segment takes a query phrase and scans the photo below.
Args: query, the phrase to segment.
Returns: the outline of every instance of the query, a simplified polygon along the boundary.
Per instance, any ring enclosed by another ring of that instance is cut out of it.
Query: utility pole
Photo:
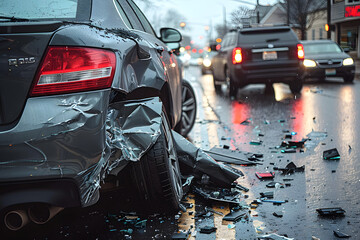
[[[327,0],[327,22],[328,26],[331,26],[331,4],[330,0]],[[329,30],[327,32],[327,39],[331,39],[331,28],[329,28]]]
[[[256,6],[257,10],[256,14],[257,16],[256,15],[257,19],[257,24],[261,23],[260,22],[259,6],[259,0],[257,0],[257,5]]]
[[[223,6],[223,13],[224,27],[224,31],[225,33],[224,34],[228,33],[227,32],[227,27],[226,12],[226,8],[227,7]]]
[[[287,25],[290,26],[290,0],[287,0]]]

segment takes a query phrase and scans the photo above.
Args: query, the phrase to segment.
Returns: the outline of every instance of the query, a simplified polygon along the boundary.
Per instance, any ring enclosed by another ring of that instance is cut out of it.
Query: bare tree
[[[235,10],[231,12],[231,23],[236,26],[237,26],[243,23],[243,18],[245,17],[249,17],[250,15],[250,9],[246,7],[242,6],[240,6]]]
[[[284,0],[284,6],[289,18],[291,24],[295,24],[300,29],[301,35],[301,39],[306,40],[306,34],[307,30],[311,28],[314,22],[320,18],[324,17],[324,14],[326,14],[326,11],[319,11],[326,9],[327,5],[327,0]]]
[[[169,9],[165,15],[162,19],[162,23],[163,25],[168,27],[179,28],[182,21],[185,22],[186,22],[186,18],[176,10],[174,9]]]

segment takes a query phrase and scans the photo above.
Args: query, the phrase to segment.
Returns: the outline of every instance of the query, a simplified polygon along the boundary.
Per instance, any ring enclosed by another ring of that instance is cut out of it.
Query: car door
[[[178,63],[175,56],[169,48],[160,39],[156,37],[155,33],[151,25],[141,11],[132,0],[119,0],[121,6],[125,9],[126,13],[131,21],[134,21],[135,26],[140,24],[140,26],[134,27],[134,29],[138,35],[139,35],[147,42],[149,47],[156,50],[157,55],[163,66],[165,75],[168,81],[170,88],[173,106],[174,120],[175,124],[180,120],[181,114],[182,99],[181,92],[181,80]]]

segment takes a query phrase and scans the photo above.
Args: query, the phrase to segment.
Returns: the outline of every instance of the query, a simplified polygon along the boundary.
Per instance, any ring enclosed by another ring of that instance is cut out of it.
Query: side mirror
[[[350,52],[350,48],[346,47],[347,48],[343,48],[343,49],[345,53],[349,53]]]
[[[160,39],[165,43],[177,43],[181,41],[182,40],[182,36],[180,32],[178,30],[171,28],[161,28],[160,31]]]

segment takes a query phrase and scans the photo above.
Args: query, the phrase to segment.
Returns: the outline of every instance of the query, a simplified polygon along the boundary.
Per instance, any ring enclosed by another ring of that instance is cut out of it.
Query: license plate
[[[275,51],[265,51],[262,56],[263,58],[263,60],[276,60],[277,58],[277,52]]]
[[[325,72],[326,75],[336,75],[336,69],[326,69]]]

